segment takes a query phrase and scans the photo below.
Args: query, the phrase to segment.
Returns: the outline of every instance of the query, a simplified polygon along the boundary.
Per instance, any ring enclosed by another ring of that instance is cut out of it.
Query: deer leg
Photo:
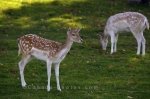
[[[27,63],[30,61],[31,57],[32,56],[28,55],[24,57],[23,56],[22,60],[18,63],[20,72],[21,82],[23,88],[24,86],[25,88],[26,84],[24,77],[24,69]]]
[[[47,91],[50,91],[51,87],[50,89],[50,84],[51,72],[51,68],[52,62],[48,60],[47,63],[47,74],[48,78]]]
[[[116,34],[115,37],[115,41],[114,52],[117,52],[117,44],[118,38],[118,34]]]
[[[142,37],[140,33],[139,33],[135,35],[135,39],[136,37],[138,47],[137,48],[137,55],[140,55],[141,47]]]
[[[138,40],[137,43],[138,43],[137,54],[138,55],[140,55],[141,45],[141,40]]]
[[[115,41],[115,37],[114,33],[111,33],[111,54],[113,54],[114,50]]]
[[[60,63],[55,63],[54,66],[55,64],[54,68],[55,66],[55,73],[57,85],[57,90],[61,91],[59,79],[59,67]]]
[[[145,53],[145,45],[146,41],[143,35],[143,32],[142,34],[142,54],[144,57]]]

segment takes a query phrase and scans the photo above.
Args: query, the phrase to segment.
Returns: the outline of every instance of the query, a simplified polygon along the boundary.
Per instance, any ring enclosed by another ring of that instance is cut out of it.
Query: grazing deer
[[[137,50],[137,55],[139,55],[141,50],[141,44],[142,46],[142,55],[145,55],[145,45],[146,41],[143,35],[143,30],[144,32],[145,28],[149,29],[149,24],[147,18],[143,15],[139,13],[135,12],[124,12],[126,13],[121,13],[114,15],[110,17],[109,18],[107,22],[105,27],[104,32],[101,36],[100,34],[100,42],[102,46],[102,49],[105,50],[106,50],[106,49],[108,42],[108,36],[112,37],[111,38],[111,54],[117,51],[117,45],[118,37],[118,33],[121,32],[125,31],[128,32],[132,32],[133,36],[136,38],[138,47]]]
[[[57,85],[57,90],[61,91],[59,80],[59,66],[61,62],[65,57],[70,50],[71,47],[74,41],[75,42],[82,43],[82,40],[79,34],[80,29],[69,29],[67,32],[67,39],[65,43],[64,44],[50,40],[46,39],[43,38],[33,34],[28,34],[23,36],[18,39],[18,45],[19,49],[18,54],[22,54],[22,58],[18,65],[19,65],[20,74],[21,78],[21,83],[23,88],[24,86],[25,88],[26,84],[24,77],[24,69],[26,64],[30,61],[32,56],[33,56],[38,59],[45,61],[46,61],[47,65],[47,70],[48,80],[47,91],[50,91],[50,85],[51,71],[51,67],[53,63],[55,69],[55,73]]]

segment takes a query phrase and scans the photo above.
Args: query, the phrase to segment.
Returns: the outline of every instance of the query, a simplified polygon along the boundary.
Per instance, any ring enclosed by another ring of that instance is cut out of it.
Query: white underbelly
[[[114,25],[116,32],[129,32],[130,30],[130,28],[126,21],[121,21],[114,24]]]
[[[65,57],[68,52],[68,50],[66,49],[64,49],[54,56],[50,58],[48,55],[49,55],[49,51],[44,51],[34,48],[32,48],[31,53],[31,55],[40,60],[48,61],[46,60],[49,58],[51,59],[48,59],[52,61],[52,63],[57,63],[62,61]]]
[[[48,58],[47,52],[45,51],[40,50],[35,48],[32,48],[31,53],[32,51],[31,55],[40,60],[42,60],[46,61]]]

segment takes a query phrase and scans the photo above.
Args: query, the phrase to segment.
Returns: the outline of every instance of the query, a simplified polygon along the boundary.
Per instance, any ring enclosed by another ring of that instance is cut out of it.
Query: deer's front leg
[[[111,54],[113,54],[114,50],[115,41],[115,37],[114,33],[111,33]]]
[[[116,34],[115,37],[115,41],[114,52],[117,52],[117,44],[118,38],[118,34]]]
[[[59,67],[60,63],[55,63],[54,66],[55,64],[54,68],[55,66],[55,73],[57,85],[57,90],[61,91],[59,79]]]
[[[47,91],[50,91],[50,84],[51,72],[51,68],[52,62],[48,60],[47,63],[47,74],[48,78]]]

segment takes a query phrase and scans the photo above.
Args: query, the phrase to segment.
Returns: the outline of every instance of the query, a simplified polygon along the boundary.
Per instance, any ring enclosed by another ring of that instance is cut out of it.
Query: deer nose
[[[83,41],[83,36],[80,37],[81,41],[82,43]]]
[[[81,44],[83,41],[82,37],[80,40]]]

